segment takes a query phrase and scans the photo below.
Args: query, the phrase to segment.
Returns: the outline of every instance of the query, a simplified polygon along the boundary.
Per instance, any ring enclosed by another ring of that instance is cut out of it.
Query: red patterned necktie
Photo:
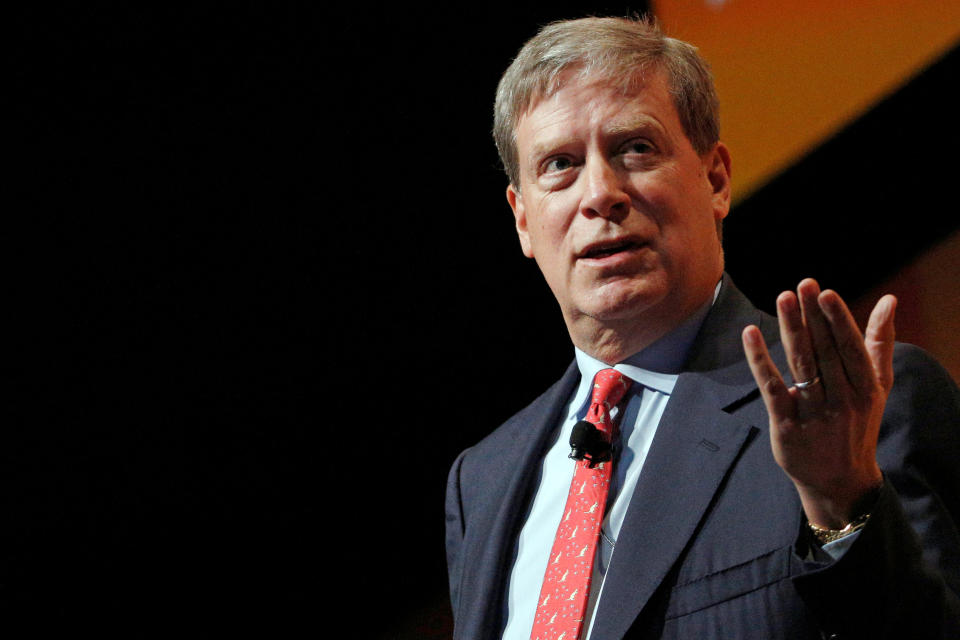
[[[580,638],[589,594],[597,544],[604,515],[612,470],[612,462],[601,462],[592,467],[589,460],[578,460],[576,464],[562,519],[556,534],[541,590],[530,640],[575,640]],[[614,369],[603,369],[595,377],[592,397],[586,420],[595,425],[608,441],[615,436],[615,427],[609,419],[609,410],[618,404],[632,382]]]

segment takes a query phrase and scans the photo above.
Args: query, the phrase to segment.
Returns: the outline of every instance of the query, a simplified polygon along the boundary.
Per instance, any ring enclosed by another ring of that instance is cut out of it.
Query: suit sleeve
[[[878,458],[886,481],[866,527],[843,556],[832,563],[803,563],[801,573],[794,581],[797,591],[816,616],[827,637],[852,638],[960,638],[960,472],[960,393],[951,378],[938,364],[918,348],[899,344],[895,353],[895,385],[887,404],[878,447]]]
[[[446,543],[446,552],[451,606],[456,614],[459,600],[459,586],[462,567],[462,560],[460,556],[460,549],[464,534],[464,526],[463,507],[460,489],[460,474],[462,462],[467,452],[466,450],[458,456],[449,473],[446,491],[445,511]]]

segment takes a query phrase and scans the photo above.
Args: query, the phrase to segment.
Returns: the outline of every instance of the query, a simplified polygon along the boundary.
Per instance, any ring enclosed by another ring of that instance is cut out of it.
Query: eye
[[[621,153],[630,154],[643,154],[643,155],[651,153],[654,149],[652,145],[645,139],[636,139],[626,142],[621,148]]]
[[[544,171],[547,173],[555,173],[564,171],[573,166],[573,164],[569,157],[562,156],[549,159],[544,166]]]
[[[644,170],[650,168],[656,163],[659,156],[657,148],[646,138],[633,138],[621,145],[619,149],[619,155],[624,167],[630,170]]]

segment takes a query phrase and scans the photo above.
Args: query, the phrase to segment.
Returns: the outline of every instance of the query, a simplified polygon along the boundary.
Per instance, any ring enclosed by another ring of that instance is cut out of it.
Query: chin
[[[609,283],[593,293],[581,308],[582,312],[600,322],[613,322],[639,318],[666,299],[669,288],[665,282],[644,280],[640,282],[633,281]]]

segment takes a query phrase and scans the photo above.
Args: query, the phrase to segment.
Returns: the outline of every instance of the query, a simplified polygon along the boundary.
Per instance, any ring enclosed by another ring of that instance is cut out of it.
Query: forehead
[[[668,136],[685,136],[668,85],[666,74],[654,70],[628,84],[570,74],[561,77],[556,89],[534,100],[519,118],[515,131],[515,138],[520,149],[544,138],[577,136],[588,131],[611,133],[634,128],[653,128]]]

